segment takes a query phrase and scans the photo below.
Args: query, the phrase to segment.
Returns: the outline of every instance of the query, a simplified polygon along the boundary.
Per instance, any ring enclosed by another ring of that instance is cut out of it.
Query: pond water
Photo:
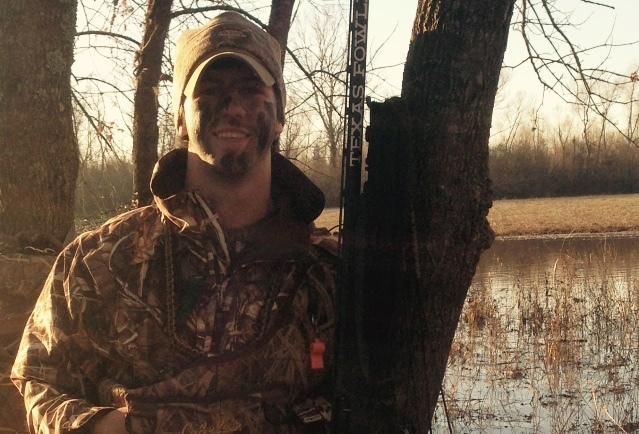
[[[639,237],[611,235],[610,236],[517,240],[499,240],[483,255],[474,278],[453,345],[444,386],[447,419],[441,400],[436,415],[434,432],[449,432],[448,421],[454,433],[496,433],[639,432]]]

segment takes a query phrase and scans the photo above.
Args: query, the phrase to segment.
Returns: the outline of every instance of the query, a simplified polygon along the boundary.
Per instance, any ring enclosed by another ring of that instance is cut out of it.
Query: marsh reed
[[[444,387],[449,416],[455,432],[460,433],[573,433],[639,432],[639,283],[632,267],[622,270],[616,266],[616,251],[613,244],[605,241],[597,242],[593,251],[560,249],[552,266],[541,267],[531,274],[530,269],[508,270],[477,276],[471,287],[451,352]],[[449,432],[441,404],[436,415],[435,432]]]

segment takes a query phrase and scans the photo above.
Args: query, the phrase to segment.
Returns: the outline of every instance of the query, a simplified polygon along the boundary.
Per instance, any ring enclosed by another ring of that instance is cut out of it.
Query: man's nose
[[[234,117],[243,117],[246,113],[246,109],[240,96],[236,91],[230,91],[225,97],[224,106],[224,110],[227,115]]]

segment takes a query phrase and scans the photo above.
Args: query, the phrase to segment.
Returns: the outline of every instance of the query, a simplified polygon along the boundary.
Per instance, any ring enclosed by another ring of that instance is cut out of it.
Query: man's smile
[[[213,132],[213,135],[217,138],[227,140],[231,140],[244,139],[249,137],[250,135],[249,133],[243,130],[233,129],[222,129]]]

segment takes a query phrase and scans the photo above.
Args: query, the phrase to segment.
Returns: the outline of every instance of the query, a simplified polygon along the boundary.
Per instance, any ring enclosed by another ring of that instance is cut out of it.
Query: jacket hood
[[[325,201],[322,191],[298,168],[287,159],[278,153],[272,152],[272,197],[278,202],[286,203],[292,217],[301,223],[309,224],[319,216],[323,210]],[[173,201],[175,196],[184,191],[188,149],[180,148],[171,151],[164,156],[156,163],[151,180],[151,188],[156,204],[164,215],[182,228],[194,225],[195,222],[188,221],[188,216],[176,216],[171,214],[169,202]]]

